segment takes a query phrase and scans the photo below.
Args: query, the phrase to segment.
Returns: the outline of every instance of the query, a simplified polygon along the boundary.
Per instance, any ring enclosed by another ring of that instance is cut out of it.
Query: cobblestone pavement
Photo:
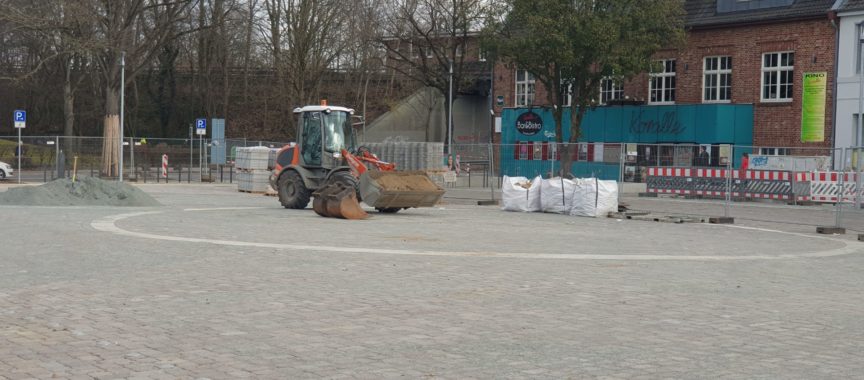
[[[554,215],[505,213],[492,208],[450,204],[355,222],[319,218],[310,211],[282,210],[274,198],[233,193],[228,186],[142,185],[166,206],[152,209],[0,207],[4,222],[0,254],[0,379],[97,378],[170,379],[406,378],[741,379],[827,379],[864,378],[864,244],[845,237],[823,239],[793,225],[784,233],[765,230],[784,227],[750,220],[744,228],[577,218]],[[755,213],[769,217],[791,212],[784,208],[761,207]]]

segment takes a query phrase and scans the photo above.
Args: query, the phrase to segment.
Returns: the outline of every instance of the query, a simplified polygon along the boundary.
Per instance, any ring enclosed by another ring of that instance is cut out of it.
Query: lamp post
[[[124,113],[125,91],[125,51],[121,51],[120,65],[121,67],[120,105],[119,126],[119,132],[118,143],[119,147],[118,152],[119,152],[118,169],[118,178],[119,182],[123,182],[123,147],[124,125]]]
[[[453,154],[453,119],[452,115],[453,101],[453,63],[451,58],[449,65],[449,82],[448,105],[448,154],[451,155]]]

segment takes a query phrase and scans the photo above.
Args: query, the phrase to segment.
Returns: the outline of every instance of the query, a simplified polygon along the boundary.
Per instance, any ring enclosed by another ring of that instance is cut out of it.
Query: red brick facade
[[[686,42],[678,49],[657,52],[656,59],[677,59],[676,80],[676,104],[702,104],[704,58],[712,56],[732,56],[732,103],[741,104],[754,103],[754,145],[764,147],[831,147],[831,142],[835,55],[835,30],[826,14],[825,18],[777,23],[690,30],[687,34]],[[825,141],[821,143],[802,143],[800,138],[801,128],[801,109],[802,79],[805,72],[828,72],[828,92],[826,102]],[[794,51],[794,79],[793,98],[791,102],[774,103],[761,101],[762,53]],[[500,64],[495,68],[495,96],[504,95],[506,108],[515,106],[515,68]],[[648,100],[648,74],[640,74],[624,84],[624,94],[632,99]],[[542,84],[538,82],[534,105],[548,105]],[[496,113],[500,113],[502,107],[496,105]]]

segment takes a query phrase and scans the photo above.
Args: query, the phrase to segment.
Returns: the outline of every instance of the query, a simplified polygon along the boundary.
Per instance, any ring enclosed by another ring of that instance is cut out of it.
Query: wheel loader
[[[351,121],[353,109],[328,105],[324,102],[317,106],[307,106],[295,109],[294,113],[297,117],[297,143],[282,148],[277,154],[270,180],[271,186],[278,191],[278,198],[283,207],[291,209],[305,209],[313,197],[313,210],[321,216],[349,219],[365,219],[368,215],[359,204],[360,200],[382,213],[394,213],[406,208],[435,206],[444,194],[444,190],[430,179],[425,172],[396,171],[396,164],[380,161],[375,154],[365,147],[357,146]]]

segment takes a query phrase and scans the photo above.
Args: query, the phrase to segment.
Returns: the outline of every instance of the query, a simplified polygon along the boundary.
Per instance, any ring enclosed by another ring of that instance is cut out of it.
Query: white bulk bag
[[[572,201],[576,185],[574,181],[560,177],[556,177],[548,180],[542,180],[541,187],[541,207],[543,212],[550,213],[568,214],[572,206]]]
[[[504,176],[502,186],[502,210],[508,211],[527,212],[533,212],[540,211],[541,207],[541,186],[542,178],[539,176],[532,181],[530,187],[526,189],[518,184],[528,182],[528,179],[524,177],[512,177]]]
[[[618,208],[618,189],[617,182],[613,181],[602,181],[595,178],[589,178],[576,181],[572,206],[570,210],[570,215],[576,216],[597,217],[603,217],[607,216],[609,212],[617,212]]]

